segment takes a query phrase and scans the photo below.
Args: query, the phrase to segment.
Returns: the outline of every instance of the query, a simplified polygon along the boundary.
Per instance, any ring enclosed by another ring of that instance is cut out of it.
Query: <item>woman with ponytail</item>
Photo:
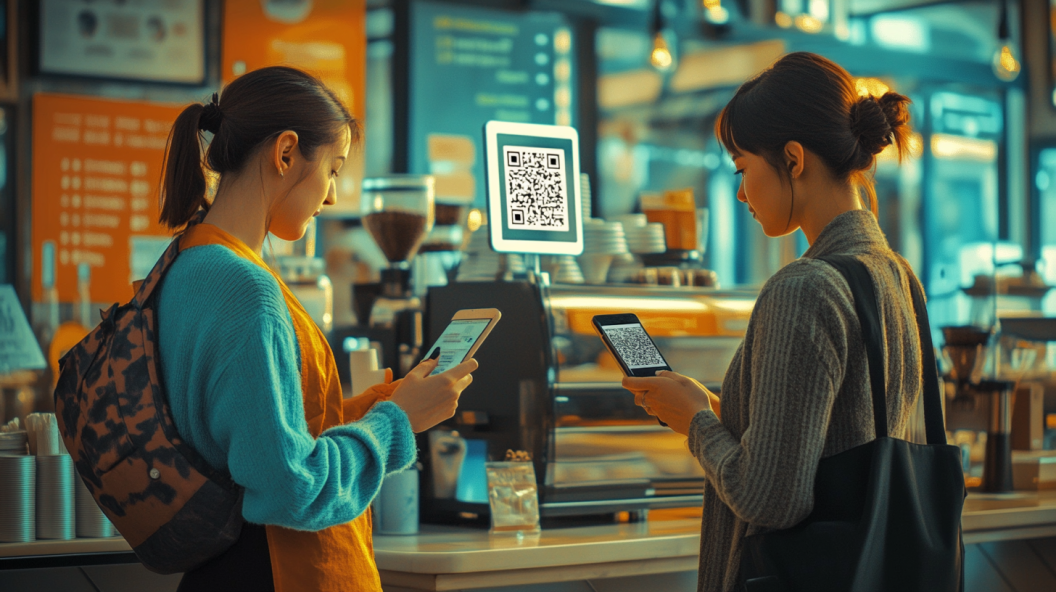
[[[625,378],[624,386],[635,393],[637,403],[688,439],[689,447],[706,473],[698,588],[707,592],[737,590],[745,537],[795,526],[811,514],[818,461],[874,440],[876,436],[865,346],[849,284],[823,257],[851,256],[865,265],[875,286],[883,333],[889,433],[900,438],[917,401],[922,379],[922,348],[911,299],[911,284],[920,284],[905,260],[891,250],[876,220],[877,204],[870,178],[878,153],[891,146],[901,158],[908,151],[908,98],[890,91],[879,97],[857,95],[853,79],[838,65],[818,55],[793,52],[741,87],[718,117],[714,131],[731,156],[742,181],[737,195],[770,238],[801,230],[811,245],[804,255],[775,274],[761,289],[743,341],[728,369],[721,389],[721,419],[715,396],[693,380],[670,371],[653,378]]]
[[[164,277],[157,306],[162,379],[177,431],[213,468],[226,472],[244,489],[242,515],[245,520],[239,540],[222,555],[185,574],[178,590],[309,591],[382,591],[372,549],[369,506],[386,474],[407,468],[417,460],[414,434],[453,416],[460,392],[472,381],[473,359],[434,377],[435,360],[425,360],[404,378],[344,401],[333,355],[320,331],[283,282],[260,258],[267,233],[292,241],[302,237],[312,217],[337,201],[335,181],[359,136],[357,123],[334,93],[314,77],[292,68],[270,66],[239,77],[208,103],[188,106],[178,117],[170,133],[161,191],[161,222],[180,233],[180,253]],[[220,178],[214,200],[206,198],[206,169]],[[203,158],[204,131],[211,135]]]

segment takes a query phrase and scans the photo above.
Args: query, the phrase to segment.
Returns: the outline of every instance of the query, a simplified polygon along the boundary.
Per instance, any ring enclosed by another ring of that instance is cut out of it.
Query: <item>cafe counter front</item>
[[[517,592],[610,592],[640,590],[695,591],[700,528],[699,509],[653,511],[648,521],[545,529],[537,536],[493,535],[480,528],[423,525],[418,535],[375,537],[376,560],[386,592],[475,590]],[[1002,497],[969,495],[962,518],[966,555],[966,592],[1028,592],[1038,590],[1056,590],[1056,491]],[[0,544],[0,588],[6,592],[57,590],[113,592],[137,590],[175,590],[180,576],[157,576],[140,567],[123,538],[36,542],[25,544]]]

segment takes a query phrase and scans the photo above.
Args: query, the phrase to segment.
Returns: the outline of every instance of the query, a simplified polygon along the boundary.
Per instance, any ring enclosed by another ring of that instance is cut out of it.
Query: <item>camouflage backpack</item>
[[[189,571],[223,552],[237,541],[242,527],[242,489],[226,474],[212,468],[178,435],[163,388],[157,336],[156,291],[162,278],[179,253],[179,237],[173,241],[128,303],[102,312],[103,322],[63,357],[55,395],[56,414],[63,438],[77,471],[98,504],[148,569],[163,574]],[[201,213],[191,223],[202,220]]]

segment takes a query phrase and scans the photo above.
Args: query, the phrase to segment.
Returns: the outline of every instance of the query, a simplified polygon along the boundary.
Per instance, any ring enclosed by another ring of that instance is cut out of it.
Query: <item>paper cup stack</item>
[[[19,543],[30,542],[35,539],[35,517],[36,466],[34,457],[26,455],[0,455],[0,543]]]
[[[36,474],[36,538],[67,540],[75,538],[75,513],[74,470],[72,461],[61,439],[55,415],[50,413],[32,413],[27,418],[30,451],[35,454]]]
[[[494,280],[500,270],[502,263],[500,256],[491,249],[488,226],[482,224],[471,236],[464,256],[460,264],[457,277],[458,281],[469,281]]]
[[[87,487],[74,470],[72,477],[74,481],[75,497],[76,536],[86,538],[101,538],[114,536],[115,532],[111,523],[99,506]]]
[[[584,283],[584,276],[574,256],[559,256],[555,258],[555,263],[553,269],[553,280],[555,283],[576,284],[580,284]]]
[[[36,510],[37,539],[52,539],[67,540],[75,538],[74,493],[73,470],[72,459],[67,455],[56,455],[42,456],[38,455],[36,459],[37,471]]]
[[[592,219],[592,191],[589,176],[585,173],[580,173],[580,187],[581,209],[584,225]]]
[[[605,283],[609,269],[614,257],[628,253],[628,247],[623,225],[619,222],[592,221],[584,226],[584,253],[578,257],[578,262],[583,273],[586,283],[599,284]]]
[[[629,254],[619,255],[614,258],[609,270],[607,279],[609,283],[633,283],[638,275],[643,266],[639,259],[629,252]]]

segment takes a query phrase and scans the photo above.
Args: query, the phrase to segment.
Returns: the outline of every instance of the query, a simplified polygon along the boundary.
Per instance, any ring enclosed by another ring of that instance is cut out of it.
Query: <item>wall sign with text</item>
[[[83,262],[91,265],[91,302],[125,302],[132,297],[131,281],[144,278],[171,240],[171,233],[158,223],[158,189],[168,133],[181,108],[144,102],[119,101],[68,95],[36,94],[33,99],[32,243],[33,255],[32,299],[40,302],[42,295],[43,252],[54,252],[55,283],[61,303],[77,301],[77,265]]]

